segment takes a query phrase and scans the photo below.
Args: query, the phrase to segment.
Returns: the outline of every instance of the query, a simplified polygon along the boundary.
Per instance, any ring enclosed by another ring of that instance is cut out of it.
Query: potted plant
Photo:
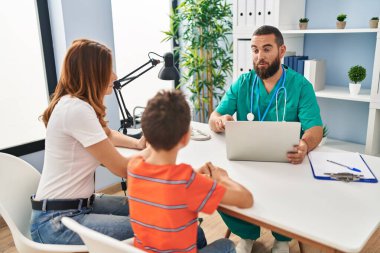
[[[340,14],[337,16],[337,20],[336,25],[337,29],[344,29],[346,25],[346,21],[345,21],[347,17],[347,15],[345,14]]]
[[[380,17],[373,17],[369,20],[369,24],[370,28],[378,28],[379,18]]]
[[[320,146],[324,145],[326,142],[327,141],[328,129],[327,125],[323,125],[323,136],[321,141],[319,145]]]
[[[349,84],[350,95],[355,95],[359,94],[361,86],[361,82],[365,79],[366,75],[366,69],[363,67],[359,65],[358,65],[351,67],[348,72],[348,76],[351,82]]]
[[[173,39],[178,46],[174,48],[174,52],[179,58],[179,63],[181,71],[181,79],[178,87],[186,87],[191,93],[190,99],[194,106],[195,118],[201,122],[207,122],[210,113],[214,110],[214,106],[219,102],[223,95],[226,77],[232,75],[232,41],[229,39],[232,33],[232,17],[231,4],[224,0],[183,0],[173,12],[170,16],[171,20],[171,27],[169,31],[163,32],[168,36],[163,40],[168,40]]]
[[[300,18],[299,21],[299,29],[304,30],[308,29],[307,28],[309,19],[305,17],[306,18]]]

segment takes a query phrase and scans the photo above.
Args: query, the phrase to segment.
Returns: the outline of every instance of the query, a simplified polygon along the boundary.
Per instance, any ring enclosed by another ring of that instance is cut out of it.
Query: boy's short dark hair
[[[255,30],[253,34],[253,36],[266,35],[274,34],[275,35],[275,39],[277,46],[280,46],[284,45],[284,40],[281,32],[276,27],[267,25],[263,25]]]
[[[148,104],[144,111],[141,122],[144,135],[148,143],[156,150],[171,150],[189,130],[191,117],[190,114],[190,109],[188,103],[186,102],[185,97],[180,90],[171,90],[169,91],[159,91],[154,97],[148,101]]]

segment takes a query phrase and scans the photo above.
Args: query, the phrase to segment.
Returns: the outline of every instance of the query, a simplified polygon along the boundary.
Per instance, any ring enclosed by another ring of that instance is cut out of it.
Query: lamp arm
[[[119,108],[121,112],[123,120],[122,121],[121,128],[123,129],[123,133],[127,135],[127,128],[131,127],[134,123],[134,121],[133,117],[128,110],[125,104],[121,91],[121,89],[129,83],[133,81],[153,68],[158,64],[160,63],[160,61],[152,58],[150,58],[149,61],[139,67],[120,79],[114,81],[114,90]],[[153,64],[150,67],[138,74],[134,76],[130,76],[132,75],[143,68],[149,64]],[[124,82],[123,84],[121,83]]]
[[[160,63],[160,60],[155,60],[157,59],[150,58],[149,61],[137,68],[131,72],[129,73],[125,76],[117,80],[118,82],[122,82],[130,79],[134,77],[129,77],[133,74],[143,68],[147,65],[151,63],[153,67]],[[144,73],[147,71],[142,72],[142,73],[137,76],[139,76]]]
[[[150,70],[151,69],[155,67],[157,65],[152,65],[152,66],[135,76],[129,77],[125,77],[121,79],[126,82],[121,85],[120,86],[119,90],[125,86],[139,77]],[[145,63],[144,67],[146,65]]]

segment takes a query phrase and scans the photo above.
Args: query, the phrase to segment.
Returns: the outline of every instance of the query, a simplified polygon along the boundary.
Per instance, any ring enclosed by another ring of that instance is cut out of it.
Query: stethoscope
[[[259,90],[258,77],[256,73],[251,90],[251,100],[250,111],[247,115],[247,120],[249,121],[253,121],[255,116],[254,117],[253,110],[253,102],[254,90],[256,87],[256,101],[258,106],[257,111],[257,113],[259,121],[264,121],[265,118],[273,101],[273,100],[275,96],[276,104],[276,117],[277,121],[279,121],[278,112],[278,95],[281,90],[283,90],[284,96],[284,103],[283,116],[282,121],[285,121],[286,110],[287,98],[287,94],[285,86],[286,77],[286,73],[284,68],[285,67],[281,66],[283,71],[281,77],[279,81],[279,84],[282,80],[282,82],[281,86],[277,86],[275,93],[273,94],[271,99],[264,113],[263,117],[261,117],[260,106],[259,107],[260,94]]]

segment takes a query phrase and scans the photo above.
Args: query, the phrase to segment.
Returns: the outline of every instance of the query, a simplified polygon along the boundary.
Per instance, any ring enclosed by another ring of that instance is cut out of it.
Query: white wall
[[[0,131],[0,149],[3,149],[40,140],[45,138],[45,127],[38,119],[48,104],[48,100],[47,83],[45,74],[39,23],[35,1],[25,0],[11,1],[1,4],[0,11],[1,35],[0,46],[2,49],[0,60],[0,111],[1,118]]]
[[[116,62],[116,72],[119,78],[124,76],[148,61],[148,52],[152,51],[161,55],[167,52],[171,51],[171,42],[161,42],[164,37],[163,31],[169,30],[170,24],[169,16],[171,8],[171,0],[165,0],[156,1],[148,0],[130,1],[120,0],[112,0],[112,10],[115,48]],[[132,113],[134,106],[145,106],[148,99],[154,96],[158,90],[175,87],[172,81],[165,81],[158,79],[158,73],[163,64],[159,64],[154,68],[129,84],[122,89],[123,97],[126,103],[127,109]]]
[[[114,52],[113,30],[112,25],[111,0],[66,0],[62,1],[53,0],[49,0],[49,8],[52,31],[54,51],[58,77],[61,70],[63,59],[67,49],[75,39],[84,38],[95,40],[109,47]],[[106,97],[107,115],[111,128],[116,128],[119,126],[119,122],[116,99],[114,95]]]

